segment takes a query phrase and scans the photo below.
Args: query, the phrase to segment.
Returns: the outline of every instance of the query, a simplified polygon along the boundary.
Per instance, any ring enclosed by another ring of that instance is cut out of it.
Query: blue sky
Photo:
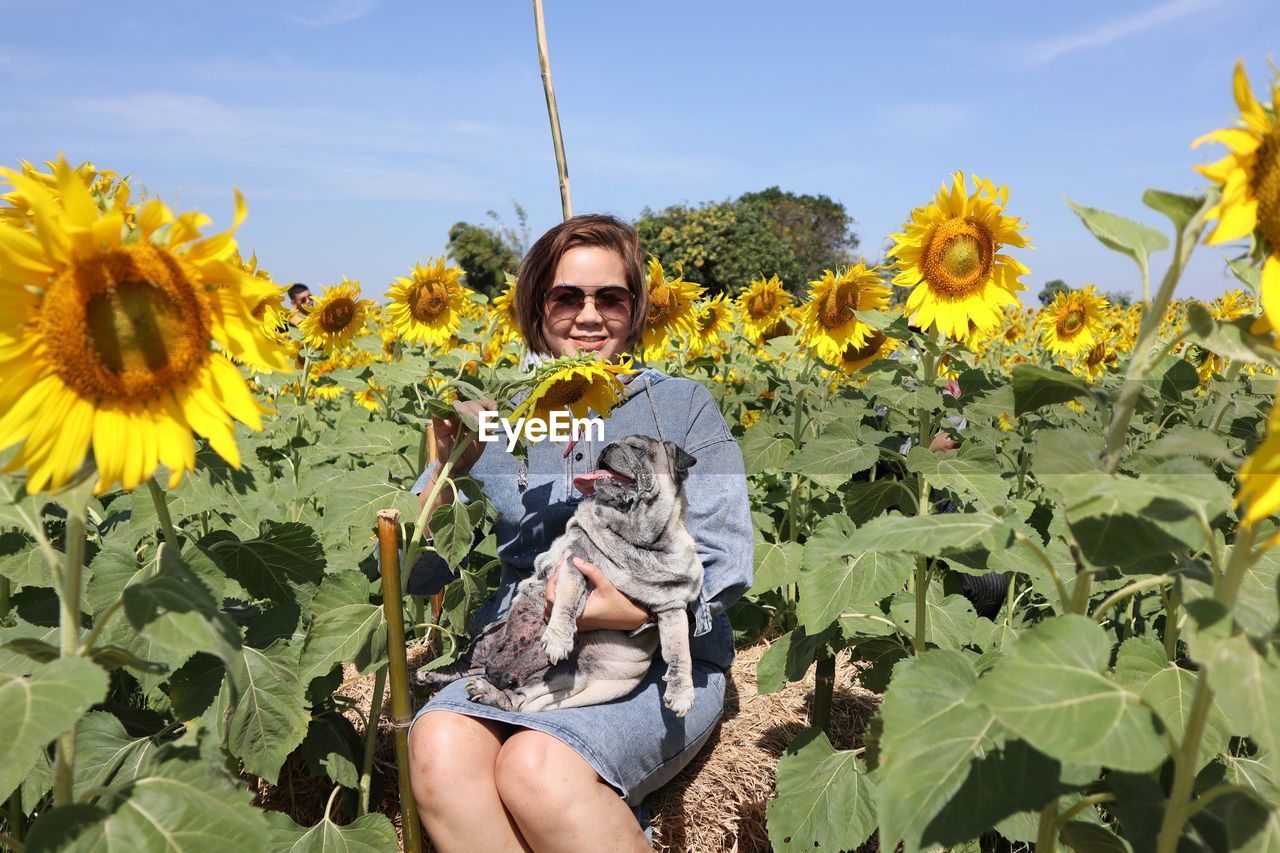
[[[1145,187],[1190,191],[1203,184],[1191,165],[1214,158],[1217,149],[1189,149],[1193,138],[1234,121],[1230,71],[1240,57],[1259,90],[1268,79],[1267,53],[1280,45],[1280,24],[1270,0],[1032,3],[677,2],[615,3],[545,0],[551,59],[577,212],[608,211],[633,219],[644,208],[723,199],[776,184],[794,192],[824,193],[847,205],[869,259],[880,256],[884,239],[958,167],[1010,186],[1009,213],[1023,217],[1036,250],[1017,253],[1031,269],[1029,298],[1050,278],[1136,291],[1136,266],[1098,245],[1063,203],[1064,195],[1163,227],[1162,217],[1140,204]],[[513,224],[512,199],[527,208],[534,236],[560,219],[559,198],[529,2],[444,3],[402,0],[129,3],[0,0],[6,27],[0,37],[0,163],[48,159],[60,152],[126,173],[176,207],[203,209],[221,226],[230,221],[232,186],[246,193],[250,215],[239,235],[279,280],[327,284],[349,275],[375,296],[417,261],[442,252],[453,221],[485,222],[490,208]],[[1202,246],[1183,280],[1182,294],[1212,297],[1226,288],[1221,249]],[[1157,278],[1168,261],[1165,251],[1152,263]]]

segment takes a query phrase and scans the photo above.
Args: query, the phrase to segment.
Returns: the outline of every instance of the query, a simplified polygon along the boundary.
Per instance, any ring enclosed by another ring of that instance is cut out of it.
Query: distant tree
[[[1038,299],[1041,304],[1045,306],[1052,304],[1058,294],[1064,292],[1070,291],[1072,289],[1065,281],[1058,279],[1047,282],[1038,294]]]
[[[656,256],[667,269],[683,268],[686,277],[707,287],[710,294],[721,292],[736,293],[753,278],[777,274],[792,293],[803,294],[808,283],[825,269],[849,263],[859,240],[851,230],[852,221],[842,205],[825,196],[797,195],[772,187],[760,192],[744,194],[735,200],[705,203],[695,206],[675,205],[657,212],[646,207],[635,224],[645,251]]]
[[[513,202],[519,225],[515,228],[505,225],[495,210],[486,212],[494,224],[489,226],[458,222],[450,228],[447,249],[449,256],[463,269],[467,286],[491,297],[500,294],[505,286],[505,272],[515,273],[523,255],[527,251],[529,234],[526,213],[518,203]]]
[[[1133,299],[1132,295],[1126,291],[1108,291],[1101,295],[1112,305],[1122,308],[1127,308],[1131,306]]]

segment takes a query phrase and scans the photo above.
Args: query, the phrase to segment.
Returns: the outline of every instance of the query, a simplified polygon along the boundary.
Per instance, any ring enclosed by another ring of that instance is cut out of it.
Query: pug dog
[[[687,505],[683,487],[689,469],[697,460],[675,444],[635,434],[605,446],[592,473],[575,478],[574,485],[586,496],[563,532],[534,563],[534,573],[520,583],[506,617],[485,627],[467,654],[451,668],[416,674],[417,683],[438,688],[460,677],[472,676],[466,687],[471,700],[508,710],[529,711],[602,703],[626,695],[643,680],[658,645],[667,664],[663,705],[683,717],[694,704],[687,607],[701,595],[704,570],[684,521]],[[620,591],[655,614],[658,632],[601,630],[577,634],[576,625],[590,591],[585,578],[572,562],[575,556],[595,564]],[[548,579],[560,567],[549,616],[544,617]]]

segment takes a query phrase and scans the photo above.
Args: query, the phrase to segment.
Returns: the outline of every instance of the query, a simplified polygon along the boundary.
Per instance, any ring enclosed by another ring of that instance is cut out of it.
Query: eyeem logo
[[[579,440],[585,436],[587,440],[604,442],[604,421],[600,418],[576,418],[566,411],[551,412],[548,420],[519,417],[513,425],[510,420],[491,410],[483,410],[478,414],[477,435],[480,442],[498,442],[505,434],[508,452],[512,452],[522,434],[531,442],[536,443],[549,439],[556,441]]]

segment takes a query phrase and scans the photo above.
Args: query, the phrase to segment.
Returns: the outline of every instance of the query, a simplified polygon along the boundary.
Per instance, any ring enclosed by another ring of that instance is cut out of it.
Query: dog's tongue
[[[600,469],[575,477],[572,484],[582,493],[587,496],[594,496],[596,482],[602,479],[610,478],[625,484],[631,484],[633,480],[615,472],[604,469]]]

